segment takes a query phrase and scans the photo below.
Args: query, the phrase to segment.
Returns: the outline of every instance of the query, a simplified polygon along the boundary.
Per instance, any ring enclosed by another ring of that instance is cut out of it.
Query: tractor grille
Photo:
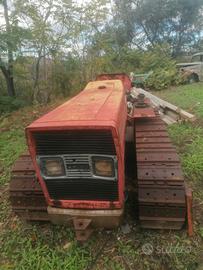
[[[101,200],[108,201],[114,201],[118,200],[118,181],[110,181],[98,179],[82,179],[51,179],[45,180],[46,185],[51,198],[57,200],[92,200],[103,201]]]
[[[96,155],[116,155],[115,147],[111,132],[106,130],[90,131],[80,131],[47,132],[39,133],[33,133],[36,147],[36,156],[41,156],[62,155],[63,157],[67,172],[67,178],[44,179],[50,196],[52,199],[59,200],[80,200],[113,201],[118,200],[118,181],[112,180],[106,180],[99,178],[95,179],[92,175],[91,169],[89,163],[89,155],[93,154]]]
[[[36,155],[50,155],[73,154],[94,154],[115,155],[116,152],[111,132],[103,130],[97,131],[73,131],[53,132],[33,133],[34,138],[36,143]]]
[[[76,156],[72,156],[64,156],[64,158],[66,169],[68,173],[67,174],[68,178],[72,178],[87,177],[92,177],[92,171],[90,167],[90,159],[88,155]]]

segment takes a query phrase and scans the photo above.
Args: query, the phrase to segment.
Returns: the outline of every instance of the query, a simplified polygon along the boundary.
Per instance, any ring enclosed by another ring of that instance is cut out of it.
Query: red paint
[[[113,74],[102,74],[98,75],[96,79],[97,81],[100,80],[121,80],[124,86],[125,91],[128,92],[129,92],[132,87],[132,84],[130,79],[128,75],[124,73],[117,73]]]
[[[151,107],[147,107],[145,108],[135,108],[133,113],[133,117],[134,119],[139,118],[148,118],[155,117],[156,115],[154,109]]]
[[[73,98],[37,120],[26,128],[26,132],[29,149],[39,181],[45,196],[48,205],[55,206],[54,201],[50,197],[45,184],[40,174],[40,171],[36,162],[36,158],[35,143],[32,135],[33,131],[39,131],[41,132],[50,130],[54,131],[59,130],[95,130],[93,129],[102,130],[111,130],[116,148],[116,150],[118,161],[118,178],[119,200],[114,202],[104,201],[59,200],[63,208],[69,208],[98,209],[104,209],[121,208],[124,203],[124,182],[125,178],[124,173],[125,134],[127,114],[125,93],[123,84],[118,80],[109,80],[107,81],[97,81],[88,83],[88,84],[82,92]]]

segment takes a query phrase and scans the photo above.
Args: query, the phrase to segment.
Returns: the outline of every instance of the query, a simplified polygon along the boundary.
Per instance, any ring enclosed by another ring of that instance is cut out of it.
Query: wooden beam
[[[134,87],[132,90],[134,94],[138,95],[140,93],[144,94],[147,98],[149,98],[153,106],[158,108],[160,112],[163,116],[162,118],[166,120],[165,122],[168,124],[181,121],[187,121],[194,122],[196,119],[195,115],[191,114],[172,104],[162,99],[161,99],[154,95],[149,92],[148,92],[143,89]]]

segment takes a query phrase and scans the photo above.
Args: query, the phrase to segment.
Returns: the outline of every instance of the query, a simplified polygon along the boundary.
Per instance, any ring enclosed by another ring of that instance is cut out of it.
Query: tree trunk
[[[13,78],[10,73],[8,70],[8,72],[9,74],[7,78],[6,77],[7,91],[9,96],[14,97],[15,97],[15,91]]]
[[[4,16],[6,24],[7,40],[7,48],[8,54],[7,52],[8,60],[8,67],[5,67],[5,63],[1,68],[2,71],[6,80],[7,87],[7,91],[9,96],[15,96],[15,91],[13,77],[13,55],[12,44],[10,40],[11,38],[11,32],[9,19],[8,10],[7,0],[3,0],[2,3],[3,3],[4,11]]]
[[[0,68],[3,74],[6,81],[8,95],[12,97],[16,96],[15,95],[15,90],[14,85],[13,78],[10,73],[10,70],[7,69],[3,63],[2,62]]]
[[[35,68],[35,74],[34,85],[34,89],[38,87],[39,76],[39,72],[40,62],[42,57],[40,56],[38,56],[38,57]]]
[[[39,103],[38,97],[40,89],[39,91],[39,78],[40,68],[41,60],[43,59],[44,55],[42,55],[42,49],[40,49],[39,53],[38,51],[38,56],[35,66],[35,75],[34,79],[33,94],[33,103],[35,104]]]

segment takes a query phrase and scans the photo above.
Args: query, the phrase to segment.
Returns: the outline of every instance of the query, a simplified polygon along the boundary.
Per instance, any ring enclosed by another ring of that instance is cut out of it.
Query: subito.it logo
[[[142,248],[142,253],[146,255],[151,255],[153,253],[154,249],[152,245],[153,244],[147,243],[143,245]]]

